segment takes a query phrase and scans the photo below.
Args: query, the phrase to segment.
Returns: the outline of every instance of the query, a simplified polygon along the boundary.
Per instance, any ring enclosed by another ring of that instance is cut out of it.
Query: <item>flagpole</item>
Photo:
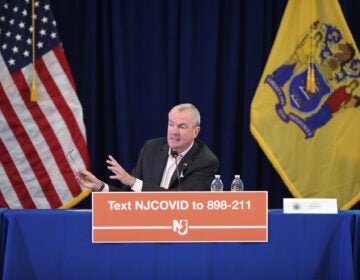
[[[32,0],[32,72],[31,87],[31,91],[30,100],[33,102],[37,102],[37,97],[36,82],[36,78],[35,59],[35,15],[35,0]]]
[[[316,92],[315,89],[315,75],[314,70],[313,47],[313,21],[314,23],[313,14],[313,5],[310,5],[310,30],[309,34],[310,44],[310,50],[308,64],[307,75],[306,90],[309,92],[314,94]]]

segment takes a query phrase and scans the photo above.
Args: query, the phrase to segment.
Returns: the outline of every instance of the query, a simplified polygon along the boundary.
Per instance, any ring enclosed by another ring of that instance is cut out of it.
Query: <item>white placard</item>
[[[338,214],[337,203],[337,199],[333,198],[283,198],[283,213],[291,213],[314,214],[323,213],[326,214]]]

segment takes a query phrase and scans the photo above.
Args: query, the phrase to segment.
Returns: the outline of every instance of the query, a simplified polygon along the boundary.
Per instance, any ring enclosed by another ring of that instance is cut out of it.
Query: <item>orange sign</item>
[[[267,192],[263,191],[255,192],[248,191],[244,192],[144,192],[140,193],[126,192],[93,193],[92,234],[93,242],[173,242],[267,242],[268,237],[267,202]]]

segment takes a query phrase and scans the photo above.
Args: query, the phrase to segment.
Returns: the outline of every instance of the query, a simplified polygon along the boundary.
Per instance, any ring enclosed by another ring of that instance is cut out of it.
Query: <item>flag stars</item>
[[[45,29],[41,29],[39,33],[40,33],[41,36],[46,36],[46,30]]]
[[[38,49],[42,49],[43,47],[43,42],[39,41],[41,42],[39,42],[36,44],[38,48]]]
[[[0,34],[1,38],[0,45],[0,51],[4,58],[4,60],[11,71],[28,64],[32,56],[32,45],[35,45],[36,53],[40,55],[60,41],[56,30],[57,23],[50,13],[51,9],[50,5],[38,0],[33,0],[35,3],[35,14],[33,15],[30,9],[32,1],[30,0],[7,0],[1,1],[0,8],[1,6],[3,12],[0,15]],[[36,41],[32,39],[33,32],[36,32]],[[36,23],[36,27],[32,25],[32,18]]]
[[[18,47],[14,46],[12,49],[12,50],[14,54],[17,53],[18,53]]]

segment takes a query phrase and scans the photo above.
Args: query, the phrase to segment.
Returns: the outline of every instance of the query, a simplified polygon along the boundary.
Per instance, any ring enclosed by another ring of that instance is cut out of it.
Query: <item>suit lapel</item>
[[[163,173],[167,163],[168,153],[169,147],[166,142],[160,147],[160,151],[155,157],[153,162],[159,164],[155,164],[155,169],[154,176],[159,179],[158,180],[159,184],[161,183]]]
[[[178,161],[178,167],[180,179],[180,182],[182,176],[186,170],[191,164],[193,160],[193,159],[196,154],[198,150],[198,146],[195,140],[194,143],[192,147],[188,152],[182,159],[179,163]],[[170,183],[170,188],[176,187],[177,185],[177,172],[176,169],[172,176]]]

